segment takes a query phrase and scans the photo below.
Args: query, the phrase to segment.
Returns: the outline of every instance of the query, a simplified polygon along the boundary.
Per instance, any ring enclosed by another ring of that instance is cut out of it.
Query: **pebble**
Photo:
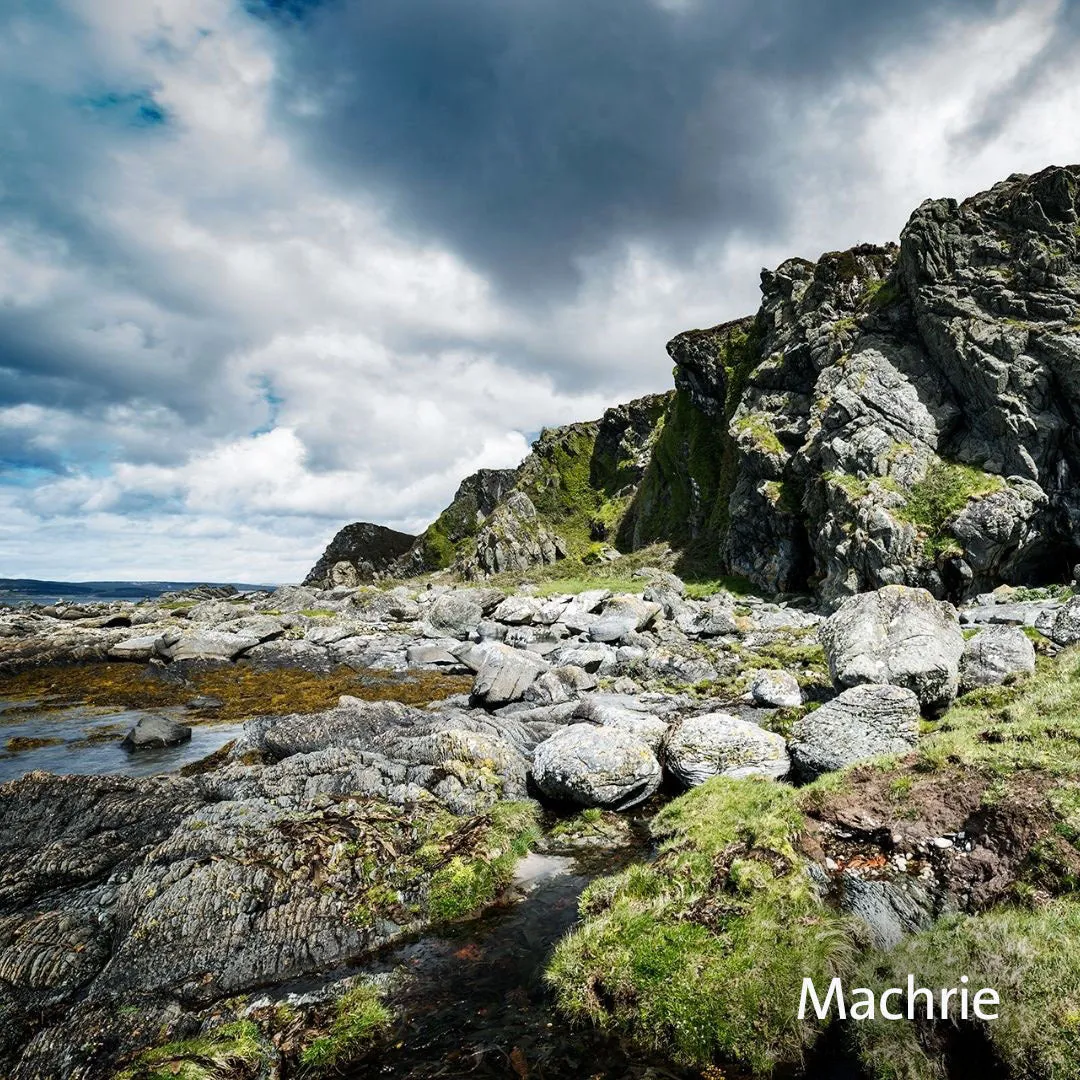
[[[953,841],[946,837],[939,837],[932,839],[931,843],[936,847],[940,849],[946,849],[953,846]]]

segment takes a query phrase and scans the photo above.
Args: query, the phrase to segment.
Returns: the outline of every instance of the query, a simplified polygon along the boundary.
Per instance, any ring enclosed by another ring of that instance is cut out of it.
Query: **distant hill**
[[[159,596],[165,593],[190,589],[199,585],[223,583],[146,581],[103,581],[67,582],[30,579],[0,578],[0,603],[35,602],[47,602],[57,600],[137,600]],[[241,591],[260,590],[270,591],[274,586],[261,584],[227,583]]]

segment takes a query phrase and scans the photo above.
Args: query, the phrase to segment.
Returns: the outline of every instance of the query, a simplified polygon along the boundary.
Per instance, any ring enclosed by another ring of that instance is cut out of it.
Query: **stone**
[[[129,750],[158,749],[178,746],[190,740],[192,735],[192,730],[190,726],[178,724],[168,717],[160,714],[149,714],[142,717],[127,734],[120,745]]]
[[[415,541],[416,537],[364,521],[345,526],[334,536],[318,561],[305,578],[302,585],[321,589],[344,586],[354,588],[363,581],[371,581],[375,575],[388,569],[394,561],[406,553]]]
[[[488,645],[474,684],[473,701],[487,708],[495,708],[513,701],[520,700],[531,685],[550,665],[533,654],[514,649],[502,643],[493,643]]]
[[[660,604],[648,601],[631,594],[622,594],[611,597],[603,604],[600,614],[603,619],[613,619],[624,620],[631,623],[630,630],[641,631],[648,629],[660,613],[662,609]]]
[[[788,747],[795,768],[802,777],[809,779],[873,757],[907,752],[917,745],[920,719],[919,700],[911,690],[893,685],[861,684],[845,691],[836,698],[798,720],[794,725]]]
[[[924,709],[933,710],[944,708],[956,697],[959,684],[959,662],[965,647],[956,610],[951,604],[935,600],[928,591],[896,585],[848,598],[820,628],[820,639],[826,653],[832,678],[838,689],[867,683],[896,685],[913,691]]]
[[[539,790],[550,798],[585,807],[600,807],[623,810],[643,802],[658,790],[663,773],[656,757],[646,744],[636,737],[618,729],[579,723],[562,729],[537,746],[533,754],[532,775]]]
[[[1065,647],[1080,642],[1080,595],[1071,598],[1056,612],[1049,624],[1048,635],[1055,644]]]
[[[238,634],[214,630],[183,632],[173,645],[158,648],[159,653],[172,662],[196,660],[229,661],[260,644],[260,638],[253,635]]]
[[[688,787],[696,786],[715,776],[725,776],[736,779],[757,775],[780,779],[790,771],[790,763],[784,738],[749,721],[724,713],[711,713],[684,719],[671,730],[663,747],[662,758],[664,766],[675,778]]]
[[[574,713],[574,718],[590,721],[601,726],[619,729],[637,737],[657,753],[668,730],[668,722],[651,710],[649,705],[632,698],[618,695],[595,694],[582,699]]]
[[[991,625],[982,630],[966,642],[960,668],[960,687],[966,691],[982,686],[997,685],[1014,675],[1034,673],[1036,664],[1036,655],[1033,643],[1020,627]]]
[[[589,640],[608,644],[617,642],[635,632],[636,620],[634,616],[617,616],[600,615],[588,629]]]
[[[524,700],[539,704],[559,704],[576,699],[581,693],[594,689],[598,683],[595,676],[574,665],[563,665],[544,672],[527,688],[523,695]]]
[[[509,596],[496,607],[491,616],[493,620],[513,626],[525,625],[533,623],[542,606],[540,601],[532,597],[524,596]]]
[[[445,593],[437,598],[427,614],[426,620],[425,633],[433,637],[451,637],[463,640],[475,632],[483,617],[482,595],[475,590],[463,589]]]
[[[129,638],[112,646],[109,651],[110,659],[144,662],[156,654],[156,648],[159,636],[155,634]]]
[[[795,676],[787,671],[763,670],[756,673],[751,680],[749,690],[755,704],[766,707],[783,708],[791,708],[800,706],[803,700],[801,688]]]

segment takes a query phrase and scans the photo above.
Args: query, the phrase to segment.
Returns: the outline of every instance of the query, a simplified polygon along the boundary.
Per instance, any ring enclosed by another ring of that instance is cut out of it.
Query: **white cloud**
[[[581,262],[582,288],[569,300],[512,303],[459,255],[427,238],[393,231],[372,192],[342,190],[297,156],[274,117],[275,56],[268,32],[227,0],[159,0],[154,5],[72,0],[68,10],[83,23],[82,38],[48,30],[44,16],[25,15],[0,51],[2,76],[38,93],[46,111],[41,136],[69,156],[70,218],[18,214],[0,220],[0,315],[36,320],[34,365],[11,378],[27,399],[0,410],[0,437],[49,462],[55,476],[0,489],[0,573],[15,576],[294,579],[302,575],[339,524],[365,518],[418,532],[475,468],[513,465],[527,450],[526,434],[548,425],[597,416],[608,403],[671,385],[664,341],[686,326],[707,325],[754,310],[759,267],[865,240],[894,239],[909,212],[926,195],[967,194],[1011,172],[1076,158],[1080,113],[1080,59],[1057,63],[988,143],[968,138],[972,119],[1049,44],[1060,4],[1039,0],[961,30],[944,18],[933,42],[887,56],[872,79],[838,85],[786,147],[789,227],[768,246],[737,232],[722,243],[705,235],[689,262],[636,241]],[[71,100],[109,86],[148,87],[171,119],[163,130],[131,132],[99,115],[74,115]]]

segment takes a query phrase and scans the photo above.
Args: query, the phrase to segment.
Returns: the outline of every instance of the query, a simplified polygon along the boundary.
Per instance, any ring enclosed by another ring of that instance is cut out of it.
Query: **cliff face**
[[[1076,531],[1080,453],[1074,421],[1080,401],[1080,166],[1010,179],[962,203],[930,200],[914,212],[897,247],[863,247],[824,256],[815,266],[795,259],[762,276],[763,304],[756,318],[760,354],[725,433],[736,445],[736,481],[729,500],[729,529],[719,538],[727,565],[765,588],[788,589],[814,585],[829,599],[895,582],[925,586],[938,595],[957,595],[999,584],[1068,579],[1079,554]]]
[[[815,590],[828,600],[894,583],[924,586],[939,596],[957,597],[994,586],[1069,580],[1080,551],[1080,169],[1074,166],[1011,178],[963,202],[931,199],[916,210],[896,243],[827,253],[815,263],[794,258],[761,275],[762,303],[757,314],[712,328],[681,333],[667,347],[675,366],[675,391],[610,409],[601,420],[545,431],[522,466],[478,485],[488,496],[471,493],[471,480],[397,568],[403,574],[453,565],[473,576],[571,557],[589,557],[608,544],[627,552],[661,540],[682,553],[682,569],[736,572],[767,592]]]

